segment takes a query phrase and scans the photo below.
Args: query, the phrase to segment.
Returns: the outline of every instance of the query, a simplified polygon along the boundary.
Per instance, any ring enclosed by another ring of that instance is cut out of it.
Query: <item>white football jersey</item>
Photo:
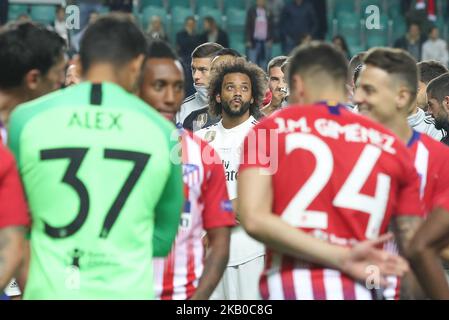
[[[222,120],[211,126],[194,133],[205,140],[216,150],[222,160],[225,171],[228,194],[231,200],[237,198],[237,180],[242,144],[246,136],[251,129],[257,122],[255,118],[251,116],[247,121],[233,128],[229,129],[224,128],[222,124]],[[230,254],[228,266],[233,266],[242,264],[260,256],[265,254],[264,245],[250,237],[247,234],[241,226],[237,226],[232,229],[230,247]]]

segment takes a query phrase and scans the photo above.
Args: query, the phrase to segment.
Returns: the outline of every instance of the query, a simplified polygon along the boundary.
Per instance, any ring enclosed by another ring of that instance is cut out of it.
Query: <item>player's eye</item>
[[[243,86],[242,89],[243,92],[248,92],[249,91],[249,87],[245,86]]]

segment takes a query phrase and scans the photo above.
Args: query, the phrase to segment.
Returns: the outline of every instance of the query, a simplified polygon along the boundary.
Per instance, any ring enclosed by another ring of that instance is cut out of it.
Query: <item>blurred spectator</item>
[[[204,28],[205,32],[201,35],[200,40],[201,43],[211,42],[220,44],[224,47],[229,47],[229,41],[227,33],[217,26],[217,24],[214,18],[210,16],[206,16],[204,19]]]
[[[31,17],[27,14],[23,13],[24,14],[20,14],[17,18],[17,21],[22,23],[26,22],[30,22],[32,21]]]
[[[280,29],[280,34],[283,53],[289,54],[298,43],[300,38],[304,34],[311,34],[313,37],[318,29],[318,21],[313,7],[308,0],[292,0],[290,3],[286,4],[281,14]]]
[[[284,0],[266,0],[266,6],[268,10],[272,13],[273,17],[273,28],[272,32],[273,34],[274,42],[279,42],[280,36],[279,25],[280,27],[280,19],[281,13],[285,5]]]
[[[193,16],[188,16],[185,21],[184,29],[180,31],[176,34],[176,44],[177,50],[179,55],[184,69],[184,73],[186,78],[185,85],[186,96],[192,95],[195,91],[193,84],[193,81],[191,69],[191,55],[194,49],[200,44],[199,37],[196,33],[196,22]]]
[[[422,52],[422,48],[425,38],[421,33],[420,25],[414,22],[409,25],[409,29],[407,33],[402,37],[396,40],[393,47],[403,49],[409,52],[417,61],[421,61]]]
[[[327,6],[326,0],[313,0],[312,3],[317,17],[318,25],[317,30],[315,36],[315,38],[322,40],[324,40],[328,31]]]
[[[80,42],[88,26],[89,25],[96,21],[98,19],[99,15],[97,12],[91,12],[89,18],[88,25],[87,25],[78,33],[71,38],[71,44],[72,48],[75,52],[79,52],[79,50]]]
[[[56,18],[53,25],[55,32],[59,34],[66,42],[68,45],[68,33],[66,25],[65,12],[65,8],[61,6],[58,5],[56,8]]]
[[[153,16],[152,15],[150,24],[148,26],[146,33],[149,38],[154,40],[158,40],[167,41],[168,43],[168,38],[163,26],[161,18],[158,16]]]
[[[7,0],[0,0],[0,26],[6,23],[8,19],[8,7],[9,1]]]
[[[309,44],[312,42],[313,38],[310,34],[302,34],[299,39],[298,44],[298,45]]]
[[[422,53],[422,60],[435,60],[441,62],[444,66],[448,66],[449,58],[448,53],[447,44],[445,40],[439,38],[439,31],[437,27],[432,27],[429,35],[429,39],[423,44]]]
[[[103,7],[103,0],[78,0],[74,2],[79,6],[80,10],[80,30],[82,31],[89,22],[91,14],[95,12],[100,12]]]
[[[257,0],[256,4],[249,9],[247,15],[245,29],[245,38],[247,50],[247,53],[249,60],[258,65],[263,69],[265,69],[269,58],[271,57],[271,51],[273,40],[273,36],[272,32],[274,28],[274,25],[272,13],[267,9],[266,0]]]
[[[346,41],[344,37],[340,35],[336,35],[332,40],[332,44],[339,50],[343,53],[345,57],[349,60],[351,59],[351,55]]]

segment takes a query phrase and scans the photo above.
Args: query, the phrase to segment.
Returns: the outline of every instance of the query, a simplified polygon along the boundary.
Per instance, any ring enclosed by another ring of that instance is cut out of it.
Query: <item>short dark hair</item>
[[[271,69],[272,68],[277,67],[281,68],[285,61],[286,62],[288,58],[287,56],[277,56],[270,60],[267,67],[267,73],[269,73]]]
[[[138,27],[128,15],[117,13],[112,13],[99,18],[91,25],[87,29],[81,41],[80,50],[80,57],[84,73],[94,64],[100,62],[105,62],[113,64],[119,67],[124,65],[141,54],[145,54],[147,42],[144,35]]]
[[[449,96],[449,73],[444,73],[446,74],[441,75],[429,82],[429,83],[426,90],[427,94],[434,98],[439,102],[443,101],[444,97]]]
[[[448,68],[439,62],[435,60],[425,60],[427,61],[422,61],[417,64],[418,69],[420,77],[420,81],[426,84],[427,84],[432,80],[449,71]]]
[[[221,44],[211,42],[207,42],[200,45],[195,48],[192,53],[191,57],[194,58],[210,58],[214,57],[216,53],[220,50],[224,49],[224,48]]]
[[[216,101],[216,96],[221,93],[224,78],[227,74],[238,73],[246,74],[250,78],[252,90],[252,97],[254,100],[250,107],[250,114],[257,119],[261,117],[261,113],[259,107],[263,101],[267,87],[267,80],[264,71],[256,65],[248,62],[243,58],[236,58],[236,60],[225,64],[220,64],[214,73],[212,73],[209,85],[209,109],[211,114],[218,116],[222,114],[222,105]]]
[[[238,57],[242,57],[242,55],[236,50],[229,48],[223,48],[215,53],[214,57],[229,55],[228,56]]]
[[[363,67],[363,64],[359,64],[355,69],[353,73],[353,75],[352,80],[355,85],[359,77],[361,71]]]
[[[300,74],[302,77],[307,79],[307,74],[321,73],[327,75],[336,82],[341,82],[344,90],[344,84],[346,84],[348,69],[348,62],[344,55],[330,44],[319,41],[313,41],[309,44],[305,44],[298,47],[293,51],[291,56],[288,60],[289,65],[288,70],[289,87],[292,87],[292,82],[294,74]]]
[[[30,70],[35,69],[39,70],[44,76],[54,64],[61,58],[64,53],[65,47],[65,41],[56,33],[47,29],[43,26],[29,22],[23,23],[11,23],[4,27],[0,33],[0,88],[7,89],[20,86],[24,77]]]
[[[160,40],[154,40],[150,42],[149,41],[146,57],[149,58],[167,58],[175,60],[179,60],[179,58],[174,50],[167,42]]]
[[[365,65],[370,65],[379,68],[392,75],[399,76],[405,83],[411,92],[413,100],[416,96],[418,89],[418,70],[416,65],[416,61],[409,53],[402,49],[384,48],[374,48],[368,51],[363,61]]]
[[[351,79],[357,78],[358,76],[359,75],[355,76],[355,72],[359,67],[359,66],[363,64],[363,58],[366,53],[365,51],[358,53],[352,57],[349,63],[348,78]]]
[[[211,24],[214,25],[216,25],[216,23],[215,19],[211,16],[207,16],[205,17],[204,18],[204,22],[206,22],[206,21]]]
[[[196,22],[195,17],[193,16],[187,16],[185,19],[184,23],[186,23],[190,20],[192,20]]]

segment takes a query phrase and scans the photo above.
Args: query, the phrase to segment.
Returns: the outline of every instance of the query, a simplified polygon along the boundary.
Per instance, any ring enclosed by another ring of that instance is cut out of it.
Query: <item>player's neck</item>
[[[419,107],[417,107],[413,108],[413,109],[408,115],[408,116],[412,116],[417,114],[419,110]]]
[[[264,107],[260,110],[265,116],[269,116],[270,115],[277,110],[280,109],[281,105],[275,105],[270,102],[269,104]]]
[[[341,90],[330,90],[322,91],[316,90],[318,91],[311,91],[304,99],[305,104],[312,104],[321,101],[330,101],[338,103],[345,103],[348,99],[347,94],[344,92],[339,91]]]
[[[390,123],[386,125],[386,127],[393,131],[406,145],[408,143],[413,134],[413,130],[412,129],[409,125],[407,119],[404,117],[399,118],[398,116],[398,119],[392,119]]]
[[[28,94],[21,89],[15,89],[11,90],[0,91],[0,119],[3,124],[5,124],[8,122],[10,114],[16,106],[27,101],[31,99]]]
[[[244,115],[239,117],[231,117],[226,114],[223,111],[222,118],[222,124],[225,129],[231,129],[243,123],[248,120],[250,116],[249,111]]]
[[[107,64],[97,64],[89,68],[84,77],[88,81],[93,83],[110,82],[117,84],[122,86],[122,82],[118,73],[111,65]]]

